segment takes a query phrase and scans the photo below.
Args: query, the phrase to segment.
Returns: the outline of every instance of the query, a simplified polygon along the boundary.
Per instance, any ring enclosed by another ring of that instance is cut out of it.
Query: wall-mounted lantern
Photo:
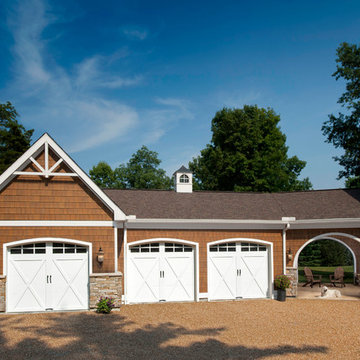
[[[99,264],[102,264],[104,260],[104,252],[100,246],[98,253],[97,254],[97,260]]]
[[[293,258],[293,256],[291,248],[289,248],[287,255],[288,261],[291,261]]]

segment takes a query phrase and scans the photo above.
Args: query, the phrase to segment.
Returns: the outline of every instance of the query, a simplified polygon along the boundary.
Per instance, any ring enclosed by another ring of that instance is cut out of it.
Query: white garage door
[[[145,302],[172,301],[194,301],[194,250],[191,246],[175,243],[161,243],[157,242],[131,246],[129,247],[127,273],[127,301],[132,303]]]
[[[208,294],[209,300],[248,298],[264,298],[269,296],[269,259],[268,248],[264,245],[252,243],[236,242],[231,242],[209,246],[208,269]]]
[[[88,251],[87,247],[63,243],[36,243],[13,247],[8,249],[7,302],[7,311],[13,312],[56,310],[73,310],[88,309]]]

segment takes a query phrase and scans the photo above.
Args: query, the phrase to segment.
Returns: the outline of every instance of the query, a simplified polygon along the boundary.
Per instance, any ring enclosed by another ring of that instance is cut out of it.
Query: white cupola
[[[181,168],[174,172],[173,176],[174,176],[175,191],[181,193],[192,193],[193,186],[192,177],[192,172],[184,166],[181,166]]]

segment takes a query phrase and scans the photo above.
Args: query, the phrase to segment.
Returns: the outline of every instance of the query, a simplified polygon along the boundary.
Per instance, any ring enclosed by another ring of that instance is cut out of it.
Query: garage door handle
[[[52,283],[52,276],[50,274],[50,283]]]
[[[47,276],[47,283],[49,283],[49,276]]]
[[[241,276],[241,269],[238,269],[237,272],[237,276]]]

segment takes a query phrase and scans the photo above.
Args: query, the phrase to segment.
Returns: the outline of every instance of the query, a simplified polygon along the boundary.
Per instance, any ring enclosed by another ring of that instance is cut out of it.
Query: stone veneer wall
[[[292,297],[296,297],[297,295],[298,276],[298,269],[294,267],[287,267],[286,270],[286,275],[290,278],[291,282],[290,289],[289,287],[286,291],[286,296]]]
[[[0,312],[4,312],[6,308],[6,302],[5,304],[6,298],[6,276],[0,276]]]
[[[111,297],[115,299],[115,307],[120,307],[121,303],[122,285],[122,273],[95,273],[90,276],[90,308],[95,308],[98,301],[101,296],[106,297]]]

